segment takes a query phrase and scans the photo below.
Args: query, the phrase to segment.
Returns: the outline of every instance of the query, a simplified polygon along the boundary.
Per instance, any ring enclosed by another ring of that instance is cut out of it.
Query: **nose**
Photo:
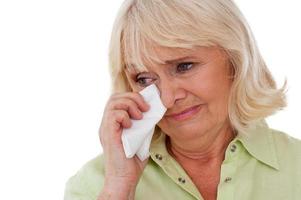
[[[172,107],[179,101],[180,101],[186,97],[186,93],[184,89],[175,81],[167,79],[166,80],[160,79],[160,81],[157,85],[160,91],[160,94],[161,100],[164,106],[168,109]]]

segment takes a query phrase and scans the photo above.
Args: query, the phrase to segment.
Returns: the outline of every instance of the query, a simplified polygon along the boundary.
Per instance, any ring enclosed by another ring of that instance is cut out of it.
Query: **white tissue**
[[[140,93],[144,98],[146,102],[150,105],[150,109],[146,112],[143,112],[143,118],[140,120],[135,120],[131,119],[132,123],[131,128],[127,129],[123,129],[122,136],[121,135],[124,150],[127,158],[132,158],[136,154],[141,161],[145,160],[149,155],[149,149],[152,137],[154,132],[155,126],[161,119],[166,111],[166,109],[162,103],[160,97],[159,89],[153,84],[140,91]]]

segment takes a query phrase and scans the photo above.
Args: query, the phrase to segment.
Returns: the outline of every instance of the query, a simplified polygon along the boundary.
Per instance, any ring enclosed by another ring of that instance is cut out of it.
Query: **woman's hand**
[[[99,199],[111,198],[109,199],[133,199],[134,197],[135,189],[141,175],[147,163],[148,159],[143,162],[140,161],[136,155],[130,159],[126,158],[123,148],[121,137],[121,135],[123,128],[130,128],[132,124],[130,119],[140,120],[144,116],[141,114],[149,109],[149,105],[145,102],[143,98],[139,93],[129,92],[125,93],[119,93],[111,96],[105,108],[99,132],[100,140],[101,141],[104,153],[105,165],[105,185]]]

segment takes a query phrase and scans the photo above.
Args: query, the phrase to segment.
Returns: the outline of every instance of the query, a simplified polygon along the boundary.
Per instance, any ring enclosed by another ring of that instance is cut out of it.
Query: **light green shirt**
[[[261,123],[248,129],[247,134],[239,134],[229,145],[226,151],[224,160],[221,167],[220,181],[218,187],[218,193],[217,200],[301,200],[301,141],[293,138],[281,132],[271,129],[264,123]],[[140,200],[188,200],[203,199],[200,193],[190,178],[177,161],[170,156],[165,145],[165,134],[162,133],[154,136],[150,149],[151,157],[136,188],[135,199]],[[102,188],[104,179],[104,171],[103,156],[100,155],[83,166],[77,174],[70,178],[66,185],[65,194],[65,200],[96,200]]]

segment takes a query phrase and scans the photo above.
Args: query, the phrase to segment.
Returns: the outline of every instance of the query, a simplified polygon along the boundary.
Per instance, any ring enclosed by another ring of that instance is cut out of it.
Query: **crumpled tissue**
[[[166,109],[162,102],[160,98],[160,93],[158,89],[154,83],[139,92],[150,106],[150,108],[147,112],[143,112],[143,118],[140,120],[135,120],[131,119],[133,125],[129,128],[124,128],[121,137],[125,154],[127,158],[132,158],[136,154],[141,161],[142,161],[149,157],[149,150],[152,138],[155,128],[156,124],[161,120],[163,116],[166,111]]]

